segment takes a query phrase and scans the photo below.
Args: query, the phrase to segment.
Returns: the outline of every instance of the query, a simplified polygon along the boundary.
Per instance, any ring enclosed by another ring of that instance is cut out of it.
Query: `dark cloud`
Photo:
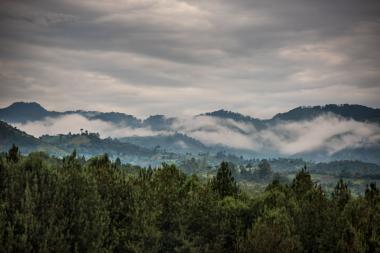
[[[380,91],[380,49],[380,1],[356,1],[352,0],[318,1],[285,0],[187,1],[165,0],[95,1],[53,0],[21,1],[2,1],[0,9],[0,60],[1,68],[0,97],[2,107],[15,100],[35,100],[53,109],[60,110],[78,107],[85,109],[117,110],[144,115],[156,113],[189,114],[216,109],[221,107],[261,117],[299,105],[333,103],[358,103],[378,107],[380,103],[376,96]]]

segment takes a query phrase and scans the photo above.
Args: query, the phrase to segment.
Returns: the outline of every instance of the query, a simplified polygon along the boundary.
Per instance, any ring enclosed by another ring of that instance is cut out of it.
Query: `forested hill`
[[[81,155],[90,156],[106,153],[113,157],[122,156],[128,157],[132,156],[137,157],[151,156],[155,153],[153,150],[141,147],[130,143],[124,142],[123,143],[117,140],[109,138],[105,139],[100,138],[99,134],[85,132],[78,134],[73,134],[49,136],[45,135],[39,138],[36,138],[0,120],[0,150],[3,151],[8,150],[12,144],[16,144],[24,154],[34,151],[45,151],[51,154],[61,156],[71,153],[75,148]]]
[[[192,152],[192,153],[196,154],[200,152],[207,152],[211,149],[199,141],[186,135],[178,133],[174,133],[176,134],[168,135],[144,136],[136,136],[120,138],[120,141],[134,144],[142,147],[146,147],[152,149],[160,150],[164,151],[180,153]]]
[[[305,107],[298,107],[282,114],[278,114],[271,119],[264,120],[225,110],[220,110],[186,118],[169,117],[164,115],[153,115],[143,119],[123,113],[113,112],[84,111],[80,110],[60,112],[48,111],[38,104],[19,102],[0,110],[0,118],[36,136],[50,132],[67,135],[69,131],[76,133],[82,128],[88,127],[91,131],[100,133],[103,138],[111,137],[112,141],[108,139],[96,140],[92,136],[82,137],[69,143],[80,144],[78,148],[89,155],[100,152],[108,152],[124,154],[123,149],[131,155],[147,155],[148,151],[153,149],[172,152],[178,154],[207,152],[214,153],[223,151],[240,156],[266,158],[282,157],[297,158],[319,162],[326,162],[336,160],[359,160],[365,162],[380,164],[380,120],[380,110],[360,105],[333,105]],[[74,148],[75,145],[58,144],[60,149]],[[132,145],[127,144],[134,144],[137,151],[133,153]],[[97,152],[90,153],[91,149]],[[117,137],[121,143],[117,142]]]
[[[65,152],[56,146],[45,143],[39,139],[36,138],[0,120],[0,151],[4,151],[9,149],[13,143],[20,147],[23,153],[28,153],[34,151],[46,151],[52,154],[62,153],[65,154]]]
[[[374,175],[380,176],[380,166],[376,164],[371,163],[367,163],[359,161],[333,161],[328,163],[319,163],[311,165],[310,171],[314,173],[333,175],[347,178],[360,176],[361,177],[370,177]]]
[[[39,138],[42,142],[50,144],[58,147],[68,152],[70,152],[75,149],[80,153],[89,156],[96,154],[108,153],[109,155],[116,156],[150,156],[154,154],[153,150],[148,149],[126,142],[123,143],[117,140],[109,138],[103,139],[96,133],[83,133],[79,134],[74,134],[60,135],[50,136],[44,135]]]
[[[30,146],[37,145],[41,143],[38,139],[22,131],[21,131],[14,127],[2,121],[0,121],[0,145],[5,146],[14,143],[17,145],[22,146]]]
[[[303,120],[308,120],[326,113],[332,113],[348,119],[353,119],[359,121],[367,121],[380,123],[380,109],[367,107],[360,105],[351,105],[347,104],[339,105],[333,104],[329,104],[324,106],[310,106],[298,107],[287,112],[278,114],[273,117],[272,120],[298,121]]]
[[[44,108],[39,104],[35,102],[28,103],[22,102],[17,102],[5,108],[0,109],[0,119],[12,123],[20,123],[31,122],[41,120],[48,118],[53,118],[67,115],[78,114],[89,119],[96,120],[96,119],[101,120],[108,122],[112,122],[116,124],[127,124],[131,126],[139,127],[141,125],[141,121],[133,116],[122,113],[112,112],[108,112],[86,111],[80,110],[59,112],[53,111],[49,111]]]
[[[49,111],[44,108],[39,104],[35,102],[26,103],[24,102],[16,102],[5,108],[0,109],[0,119],[9,122],[17,122],[24,123],[28,121],[34,121],[41,120],[47,117],[57,117],[61,113],[53,111]]]
[[[265,124],[264,126],[265,121],[255,118],[248,116],[243,115],[239,113],[234,112],[221,109],[221,110],[200,114],[200,116],[207,116],[215,118],[226,119],[235,120],[233,121],[252,124],[257,128],[259,129],[264,128]]]
[[[0,119],[12,123],[24,123],[28,121],[34,121],[41,120],[48,117],[56,117],[73,114],[79,114],[91,120],[97,119],[116,124],[122,124],[134,127],[141,127],[148,126],[155,130],[169,129],[175,118],[166,117],[165,115],[152,115],[144,120],[136,118],[135,116],[118,112],[110,112],[88,111],[79,110],[59,112],[53,111],[48,111],[39,104],[35,102],[29,103],[21,102],[17,102],[5,108],[0,109]],[[380,109],[367,107],[360,105],[343,104],[343,105],[330,104],[323,106],[304,106],[295,108],[287,112],[276,114],[273,118],[266,120],[256,118],[225,110],[219,110],[198,115],[199,116],[207,116],[225,119],[231,119],[235,121],[250,123],[261,129],[266,124],[272,124],[279,120],[288,121],[297,121],[308,120],[327,113],[331,113],[347,119],[353,119],[359,121],[380,122]]]
[[[120,161],[112,162],[104,155],[87,160],[77,158],[75,153],[62,159],[52,158],[43,153],[35,153],[21,157],[16,146],[0,155],[0,252],[205,252],[227,253],[270,252],[297,253],[302,252],[356,252],[371,253],[380,251],[380,191],[375,184],[369,184],[363,196],[353,197],[345,181],[338,181],[332,193],[327,195],[318,184],[313,182],[307,169],[301,169],[290,184],[283,184],[276,180],[270,182],[262,193],[249,193],[242,189],[235,181],[228,163],[221,163],[215,177],[205,180],[195,175],[185,175],[173,165],[164,165],[155,170],[138,168],[122,165]]]

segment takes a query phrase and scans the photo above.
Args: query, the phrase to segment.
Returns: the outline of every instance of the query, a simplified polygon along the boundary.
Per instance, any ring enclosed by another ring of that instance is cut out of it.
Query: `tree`
[[[294,179],[292,184],[292,188],[297,197],[301,197],[303,196],[309,191],[313,189],[314,184],[311,179],[310,173],[307,170],[306,165],[301,171],[297,173],[296,177]]]
[[[363,236],[357,231],[355,229],[352,225],[348,224],[347,224],[345,228],[344,228],[338,241],[336,245],[336,252],[356,253],[360,253],[365,252],[365,247],[363,244]]]
[[[159,201],[158,209],[159,212],[157,218],[157,226],[162,233],[159,239],[159,248],[158,252],[175,252],[186,245],[185,239],[183,235],[183,223],[182,219],[184,210],[183,207],[186,202],[186,187],[185,189],[186,178],[185,174],[181,172],[173,165],[163,164],[161,168],[157,170],[154,179],[153,184],[156,188],[155,196]]]
[[[105,203],[103,202],[97,189],[97,185],[94,177],[82,168],[76,160],[76,162],[71,160],[68,167],[64,168],[66,174],[63,180],[64,187],[63,190],[64,194],[63,205],[64,206],[62,219],[66,220],[65,229],[65,239],[70,252],[102,252],[104,249],[105,240],[107,233],[107,229],[109,226],[109,218]]]
[[[367,211],[367,216],[366,214],[367,222],[367,226],[364,232],[366,240],[367,240],[368,248],[367,252],[380,252],[380,190],[377,188],[375,183],[371,183],[369,187],[368,186],[365,192],[365,196]]]
[[[329,199],[319,185],[313,183],[310,175],[305,168],[298,173],[290,187],[275,179],[260,193],[240,192],[234,178],[231,164],[222,162],[213,180],[205,181],[195,175],[188,176],[173,165],[164,164],[158,169],[125,169],[127,165],[115,166],[106,155],[86,159],[78,159],[75,151],[63,159],[51,157],[42,152],[35,152],[25,156],[20,155],[16,147],[10,152],[0,154],[0,252],[221,252],[333,252],[380,252],[380,192],[374,183],[368,186],[364,196],[351,196],[348,185],[340,180]],[[19,158],[16,163],[11,157]]]
[[[259,180],[263,180],[265,181],[270,180],[273,174],[272,169],[269,163],[266,159],[264,159],[259,163],[258,168],[256,173]]]
[[[239,190],[238,189],[237,185],[227,162],[222,162],[217,172],[217,176],[213,178],[212,183],[212,189],[222,198],[226,197],[227,196],[233,196],[237,194]]]
[[[341,179],[340,179],[334,189],[334,191],[332,194],[332,198],[335,203],[340,211],[342,210],[351,198],[351,194],[349,189],[348,188],[347,183],[343,183],[345,182]]]
[[[371,183],[368,187],[368,184],[365,191],[365,199],[368,201],[370,205],[376,205],[379,201],[380,203],[380,190],[376,187],[376,183]]]
[[[118,168],[120,168],[122,164],[120,159],[118,156],[115,161],[115,166]]]
[[[6,157],[7,161],[10,162],[16,163],[18,162],[20,158],[20,154],[19,149],[14,143],[11,148],[9,150]]]
[[[293,221],[284,208],[278,208],[274,209],[267,209],[262,216],[257,219],[252,228],[248,233],[244,241],[240,247],[240,251],[244,252],[275,253],[280,252],[280,253],[301,252],[301,244],[299,240],[299,236],[297,235]]]

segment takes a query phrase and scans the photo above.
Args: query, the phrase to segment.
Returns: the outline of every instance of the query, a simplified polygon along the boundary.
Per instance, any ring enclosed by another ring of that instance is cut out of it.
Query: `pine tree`
[[[233,196],[237,194],[238,192],[238,188],[234,178],[227,162],[222,162],[219,169],[218,169],[216,177],[212,180],[212,187],[215,192],[222,198],[226,197],[227,196]]]
[[[19,149],[14,143],[11,148],[9,150],[6,157],[7,161],[10,162],[16,163],[18,162],[20,158],[20,154]]]

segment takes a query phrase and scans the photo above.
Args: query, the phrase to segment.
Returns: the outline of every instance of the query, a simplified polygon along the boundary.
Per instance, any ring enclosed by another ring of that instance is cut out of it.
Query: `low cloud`
[[[289,155],[317,150],[321,149],[326,150],[330,155],[346,148],[354,148],[375,145],[380,143],[380,128],[377,124],[364,123],[351,120],[343,119],[333,115],[324,115],[316,118],[310,121],[281,123],[260,133],[260,138],[282,154]]]
[[[20,129],[37,137],[46,134],[52,135],[69,133],[78,133],[82,129],[92,132],[98,132],[102,138],[111,137],[116,138],[132,136],[170,135],[179,132],[194,138],[209,146],[216,145],[222,145],[230,148],[251,150],[264,155],[275,154],[287,156],[307,152],[322,150],[331,154],[347,148],[354,148],[371,146],[380,144],[380,128],[379,124],[360,122],[350,119],[344,119],[332,114],[327,114],[307,121],[295,122],[279,122],[271,125],[261,130],[256,129],[252,124],[239,122],[229,119],[223,119],[206,116],[200,116],[188,118],[178,118],[167,131],[155,131],[147,127],[133,128],[127,126],[114,124],[100,120],[90,120],[78,114],[74,114],[56,118],[48,118],[43,121],[30,122],[23,124],[14,124]]]
[[[294,122],[281,122],[268,127],[263,130],[258,130],[251,124],[236,122],[231,120],[217,119],[209,117],[197,117],[191,120],[187,120],[177,121],[174,125],[175,129],[201,141],[206,144],[211,145],[219,144],[234,148],[252,150],[262,153],[276,153],[282,155],[291,155],[323,149],[330,154],[337,152],[346,148],[353,148],[376,145],[380,144],[380,128],[378,124],[365,123],[352,120],[343,119],[331,114],[327,114],[308,121]]]
[[[173,129],[188,135],[198,140],[207,145],[222,145],[234,148],[243,149],[249,149],[254,150],[259,149],[258,143],[254,142],[251,137],[258,132],[252,124],[246,124],[227,119],[221,119],[205,116],[199,116],[193,118],[183,119],[179,119],[173,123]]]
[[[86,130],[94,133],[99,133],[101,138],[105,138],[110,137],[117,138],[131,136],[148,136],[162,134],[165,132],[157,131],[153,131],[149,128],[134,128],[123,126],[121,126],[104,121],[100,120],[90,120],[78,114],[74,114],[55,118],[47,118],[42,121],[38,121],[28,122],[24,124],[13,124],[18,128],[36,137],[40,137],[40,136],[45,134],[49,135],[66,134],[70,132],[73,133],[79,133],[82,128],[84,132]]]

